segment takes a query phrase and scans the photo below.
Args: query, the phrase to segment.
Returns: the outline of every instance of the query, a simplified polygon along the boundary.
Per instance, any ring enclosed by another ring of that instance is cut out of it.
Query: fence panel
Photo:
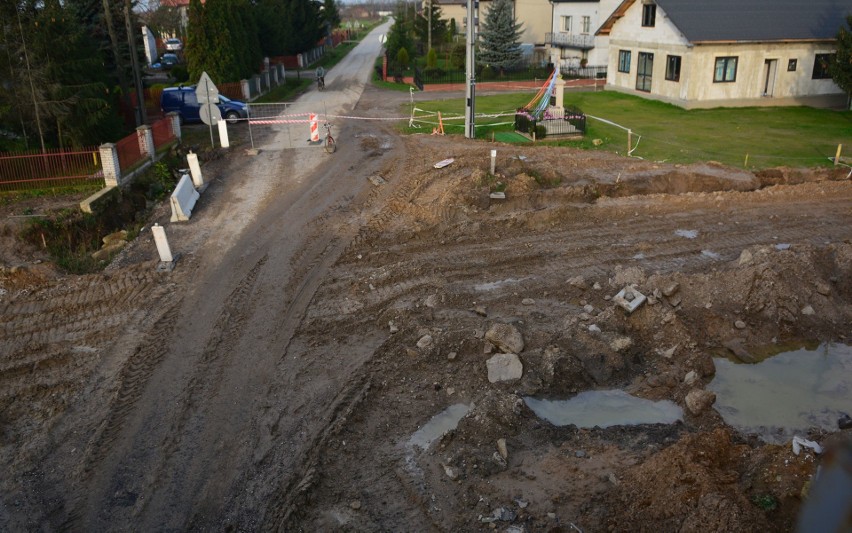
[[[173,128],[172,127],[171,118],[168,117],[155,122],[151,125],[151,129],[155,150],[157,150],[169,144],[176,139]]]
[[[116,150],[118,154],[120,168],[123,176],[133,169],[148,156],[142,152],[137,132],[135,132],[115,143]]]
[[[476,81],[512,81],[545,80],[550,74],[553,69],[548,66],[541,67],[529,65],[501,71],[487,66],[477,65],[476,72]],[[414,78],[425,84],[457,84],[466,82],[466,74],[464,70],[422,69],[417,66],[414,70]],[[393,74],[401,70],[397,67],[391,66],[388,71]]]
[[[0,191],[7,191],[59,187],[92,183],[103,186],[103,177],[98,149],[93,146],[72,151],[50,150],[46,153],[34,152],[0,153]]]
[[[219,88],[219,93],[231,99],[244,100],[244,96],[242,92],[241,82],[230,82],[228,83],[222,83],[217,85],[218,90]]]

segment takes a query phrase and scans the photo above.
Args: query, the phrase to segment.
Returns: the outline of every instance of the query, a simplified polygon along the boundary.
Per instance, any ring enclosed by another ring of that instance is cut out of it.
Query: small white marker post
[[[497,150],[491,150],[490,155],[491,156],[490,163],[490,170],[492,175],[495,174],[496,166],[496,162]]]
[[[193,183],[193,184],[197,190],[204,185],[204,182],[197,154],[191,152],[186,155],[189,166]]]
[[[227,128],[227,121],[221,120],[217,123],[220,140],[221,148],[229,148],[229,138]]]
[[[165,232],[165,228],[155,223],[151,228],[151,229],[160,258],[160,262],[156,269],[159,271],[171,271],[174,267],[175,258],[173,257]]]

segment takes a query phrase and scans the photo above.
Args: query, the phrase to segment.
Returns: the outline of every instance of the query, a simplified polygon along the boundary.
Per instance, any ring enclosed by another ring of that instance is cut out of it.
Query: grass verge
[[[290,101],[297,95],[304,91],[314,81],[307,78],[287,78],[286,83],[278,86],[274,88],[269,92],[254,100],[254,103],[273,103]]]
[[[615,123],[623,127],[610,125],[591,117],[587,118],[587,133],[584,139],[574,141],[546,139],[547,144],[605,150],[622,154],[627,152],[627,127],[632,131],[633,156],[661,162],[688,163],[711,160],[725,164],[753,169],[780,166],[829,166],[839,144],[849,145],[849,133],[852,129],[852,112],[802,107],[759,107],[686,110],[672,105],[610,91],[573,93],[566,96],[566,105],[577,106],[588,115]],[[477,97],[476,113],[511,113],[515,108],[528,104],[530,93]],[[418,102],[417,107],[426,111],[441,112],[446,116],[464,114],[464,99]],[[512,124],[493,125],[502,122],[512,122],[512,116],[477,119],[477,136],[490,139],[490,131],[512,131]],[[444,129],[449,134],[463,134],[463,120],[444,120]],[[424,122],[435,122],[435,117],[424,117]],[[423,131],[403,127],[403,132]],[[598,146],[592,145],[595,138],[600,141]]]

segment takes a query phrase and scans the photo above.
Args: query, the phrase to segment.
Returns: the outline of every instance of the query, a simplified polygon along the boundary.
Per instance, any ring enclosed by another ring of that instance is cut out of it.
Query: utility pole
[[[465,135],[466,138],[474,139],[476,137],[475,126],[475,48],[474,48],[476,37],[475,25],[478,8],[478,0],[467,0],[466,57],[466,76],[467,80],[466,89]]]
[[[432,48],[432,38],[431,34],[432,24],[432,0],[429,0],[428,3],[427,21],[428,26],[427,37],[427,54]]]
[[[135,32],[131,18],[131,0],[125,0],[124,7],[124,13],[132,71],[134,76],[137,99],[137,109],[136,113],[137,127],[145,124],[147,120],[140,67],[138,60],[138,51],[136,45]]]

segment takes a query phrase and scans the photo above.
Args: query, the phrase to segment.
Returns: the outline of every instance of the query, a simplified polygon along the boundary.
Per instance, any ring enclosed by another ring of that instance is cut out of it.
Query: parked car
[[[179,63],[179,59],[176,54],[170,53],[166,53],[161,56],[160,62],[161,68],[168,69],[173,67]]]
[[[167,51],[182,51],[182,43],[180,39],[174,38],[170,38],[165,41],[164,46]]]
[[[198,102],[196,96],[196,87],[193,85],[167,88],[163,89],[161,97],[161,109],[163,113],[178,112],[182,123],[201,122],[200,111],[201,106]],[[241,101],[231,99],[219,94],[219,101],[217,105],[221,112],[223,118],[230,123],[235,123],[238,119],[248,118],[248,111],[247,104]]]

